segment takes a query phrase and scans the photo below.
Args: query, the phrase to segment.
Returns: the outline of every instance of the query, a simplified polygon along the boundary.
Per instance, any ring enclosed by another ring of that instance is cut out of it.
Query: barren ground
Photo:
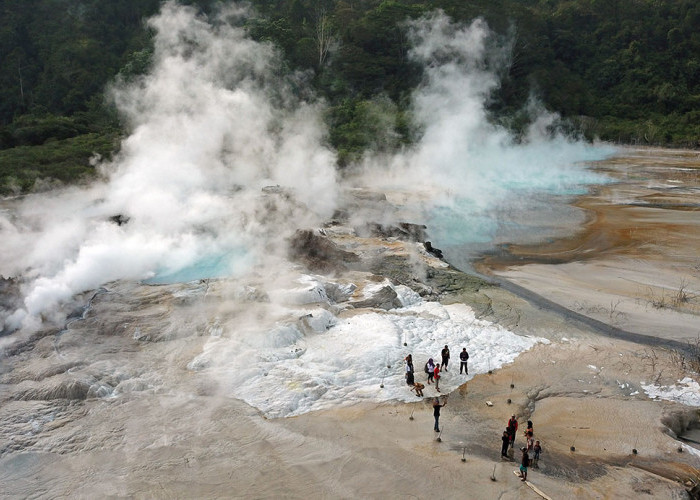
[[[171,335],[149,343],[137,343],[118,317],[130,314],[134,324],[160,323],[171,308],[147,287],[118,284],[120,301],[95,303],[95,315],[63,333],[49,332],[27,340],[0,360],[0,498],[415,498],[536,499],[542,497],[515,477],[516,463],[499,459],[500,437],[510,414],[517,414],[522,426],[529,418],[544,449],[538,470],[530,470],[529,481],[550,498],[687,498],[686,487],[700,478],[700,456],[674,436],[699,421],[697,409],[646,397],[640,383],[672,383],[687,375],[696,376],[674,351],[606,335],[494,285],[445,296],[445,301],[468,301],[483,316],[523,335],[535,335],[549,339],[500,370],[480,375],[451,394],[443,411],[440,442],[433,431],[429,396],[412,404],[366,404],[283,419],[266,419],[254,409],[223,394],[213,383],[185,368],[204,340],[197,334]],[[635,152],[615,165],[600,165],[625,182],[604,187],[577,202],[591,213],[587,226],[572,236],[544,246],[510,247],[498,257],[481,262],[480,270],[502,276],[574,311],[629,331],[683,342],[698,337],[698,253],[700,238],[697,153]],[[62,397],[81,390],[66,383],[70,370],[96,370],[99,363],[115,363],[168,381],[159,392],[133,392],[121,398]],[[80,351],[84,361],[72,367],[58,366],[61,356]],[[659,166],[669,154],[679,164],[670,172]],[[373,241],[399,256],[401,244]],[[648,160],[640,172],[639,157]],[[458,377],[454,367],[447,377]]]

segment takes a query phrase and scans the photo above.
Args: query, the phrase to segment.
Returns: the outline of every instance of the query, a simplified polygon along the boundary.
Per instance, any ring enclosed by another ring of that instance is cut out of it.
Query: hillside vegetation
[[[521,111],[532,95],[566,119],[569,127],[587,137],[627,143],[693,147],[700,146],[700,4],[695,0],[436,0],[427,3],[407,0],[252,0],[258,15],[248,20],[247,27],[253,39],[272,41],[282,50],[289,68],[310,71],[316,91],[327,100],[331,144],[337,149],[341,168],[371,146],[377,133],[376,113],[391,114],[396,135],[392,148],[411,142],[414,132],[408,112],[408,94],[421,81],[422,69],[409,60],[404,21],[440,8],[456,21],[468,22],[482,16],[510,49],[508,64],[500,70],[501,84],[488,103],[492,118],[518,132],[526,120]],[[144,21],[159,10],[159,0],[24,0],[20,2],[0,0],[0,193],[23,192],[34,188],[36,179],[56,179],[69,183],[92,173],[91,158],[97,153],[106,157],[116,146],[123,126],[103,98],[106,85],[118,76],[127,79],[147,71],[152,51],[152,36]],[[207,14],[220,4],[213,1],[189,1]]]

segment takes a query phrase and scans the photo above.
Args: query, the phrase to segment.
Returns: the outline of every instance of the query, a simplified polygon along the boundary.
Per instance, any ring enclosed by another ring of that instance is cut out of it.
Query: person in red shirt
[[[435,387],[437,392],[440,392],[439,386],[440,374],[440,364],[436,364],[433,374],[434,374],[434,379],[436,387]]]

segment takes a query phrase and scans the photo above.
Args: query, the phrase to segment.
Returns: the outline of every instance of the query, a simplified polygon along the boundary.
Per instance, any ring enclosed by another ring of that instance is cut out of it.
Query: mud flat
[[[595,188],[592,193],[577,200],[574,204],[588,214],[587,222],[569,236],[542,244],[530,245],[508,244],[475,265],[480,271],[501,277],[571,310],[627,331],[659,338],[695,343],[700,335],[700,167],[700,153],[696,151],[674,151],[650,149],[629,149],[612,159],[598,163],[594,168],[609,175],[615,182]]]
[[[529,303],[557,311],[561,318],[596,333],[535,350],[546,352],[533,372],[526,367],[532,352],[522,356],[507,370],[523,380],[534,421],[544,424],[551,446],[565,464],[575,456],[582,471],[614,467],[623,475],[639,468],[670,479],[683,477],[678,457],[687,449],[668,437],[694,427],[698,417],[697,384],[686,388],[695,402],[689,406],[648,400],[640,383],[653,381],[660,386],[672,386],[689,375],[697,382],[700,324],[700,168],[700,152],[632,148],[594,166],[615,180],[576,200],[575,205],[589,214],[585,225],[568,236],[538,244],[507,244],[475,265],[479,271],[502,279],[503,286],[528,299]],[[594,480],[581,488],[593,497],[607,497],[603,490],[595,494]],[[644,457],[639,443],[653,443],[655,457]],[[697,462],[686,462],[688,477],[698,477]],[[640,484],[627,483],[632,492],[649,492]],[[560,355],[566,356],[566,370],[556,369]],[[574,387],[578,384],[579,396],[574,399]],[[568,440],[577,451],[570,453]],[[558,385],[569,387],[560,391],[554,388]],[[542,393],[536,387],[548,387]]]

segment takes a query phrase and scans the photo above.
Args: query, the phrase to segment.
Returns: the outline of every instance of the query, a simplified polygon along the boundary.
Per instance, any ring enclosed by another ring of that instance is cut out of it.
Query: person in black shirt
[[[534,458],[532,467],[535,468],[539,468],[538,463],[542,449],[539,440],[535,441],[535,442],[533,450],[534,450]]]
[[[501,457],[504,457],[508,458],[507,452],[509,447],[510,442],[510,438],[507,431],[504,431],[502,436],[502,440]]]
[[[445,345],[441,352],[442,362],[442,367],[443,371],[448,371],[447,368],[449,362],[450,354],[449,349],[447,345]]]
[[[406,365],[405,370],[406,372],[405,377],[407,385],[413,386],[414,382],[414,368],[411,354],[408,354],[405,359]]]
[[[518,427],[518,422],[516,416],[512,415],[508,422],[507,426],[507,430],[510,438],[510,446],[512,447],[514,446],[514,442]]]
[[[465,347],[459,356],[460,358],[460,374],[462,374],[462,370],[464,369],[465,374],[469,375],[468,374],[468,369],[467,362],[469,358],[469,355]]]
[[[527,469],[529,465],[529,459],[528,455],[527,448],[524,447],[521,449],[522,453],[522,459],[520,468],[521,476],[521,481],[526,481],[527,479]]]
[[[442,407],[446,406],[446,401],[442,404],[440,404],[439,398],[435,398],[434,402],[433,403],[433,410],[435,422],[434,429],[435,432],[440,432],[439,425],[440,411]]]

